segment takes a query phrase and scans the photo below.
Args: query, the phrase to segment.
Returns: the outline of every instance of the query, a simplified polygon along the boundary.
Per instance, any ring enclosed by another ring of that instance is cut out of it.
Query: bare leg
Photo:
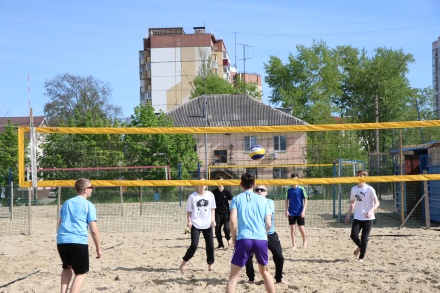
[[[265,287],[267,292],[270,293],[274,293],[275,291],[274,280],[271,275],[269,271],[268,265],[264,266],[263,266],[259,264],[259,271],[264,281]]]
[[[290,233],[291,237],[292,249],[295,249],[296,248],[295,243],[295,226],[297,225],[290,225]]]
[[[68,292],[68,288],[73,274],[71,267],[66,268],[68,269],[63,269],[62,273],[61,274],[61,293],[65,293]]]
[[[75,277],[74,277],[70,291],[70,293],[79,293],[84,282],[86,275],[87,274],[77,274],[79,275],[75,275]]]
[[[307,240],[305,231],[305,227],[303,226],[298,226],[298,228],[301,234],[303,242],[303,248],[306,248],[307,246]]]
[[[237,266],[238,265],[231,264],[231,266],[229,278],[226,289],[226,293],[233,293],[235,292],[237,283],[239,279],[241,267]]]

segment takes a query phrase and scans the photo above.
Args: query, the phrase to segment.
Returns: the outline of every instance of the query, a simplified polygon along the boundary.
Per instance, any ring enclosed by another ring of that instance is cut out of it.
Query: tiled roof
[[[30,122],[30,117],[28,116],[26,117],[0,117],[0,133],[3,133],[5,127],[8,123],[9,120],[12,125],[21,126],[29,126]],[[43,116],[34,116],[33,119],[34,126],[37,127],[43,126],[46,122],[45,117]]]
[[[202,127],[206,126],[215,127],[244,126],[265,126],[288,125],[306,125],[309,124],[295,117],[284,112],[271,107],[246,95],[206,95],[207,112],[208,122],[205,126],[204,109],[205,96],[200,96],[169,111],[165,114],[172,117],[175,126],[182,127]]]

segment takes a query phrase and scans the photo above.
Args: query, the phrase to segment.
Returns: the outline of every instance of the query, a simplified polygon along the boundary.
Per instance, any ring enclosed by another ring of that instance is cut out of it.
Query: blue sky
[[[238,71],[243,71],[243,46],[238,43],[250,46],[246,53],[246,72],[257,73],[264,77],[264,63],[268,62],[271,55],[287,60],[289,53],[296,54],[296,44],[310,46],[314,40],[323,40],[331,47],[346,45],[365,49],[371,53],[378,47],[397,49],[413,54],[416,61],[410,67],[409,79],[412,87],[432,87],[432,42],[437,40],[440,35],[440,0],[380,0],[360,1],[352,0],[330,1],[326,0],[238,1],[197,1],[85,0],[68,1],[64,0],[0,0],[0,116],[29,116],[28,97],[28,74],[30,78],[30,100],[34,116],[43,115],[43,108],[48,99],[45,95],[44,82],[64,73],[83,76],[92,76],[111,85],[113,89],[112,103],[122,107],[125,116],[130,116],[139,101],[138,51],[142,50],[143,40],[150,27],[183,27],[187,33],[192,33],[194,26],[203,26],[218,39],[223,38],[233,64],[237,63]],[[263,93],[265,103],[271,91],[263,82]]]

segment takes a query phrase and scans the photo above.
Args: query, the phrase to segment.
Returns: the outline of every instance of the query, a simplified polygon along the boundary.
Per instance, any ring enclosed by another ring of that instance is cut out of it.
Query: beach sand
[[[438,229],[410,228],[397,229],[393,228],[373,227],[365,261],[360,263],[353,254],[355,247],[349,237],[350,225],[333,224],[325,228],[306,228],[308,235],[308,246],[305,250],[300,247],[294,250],[290,249],[290,239],[288,230],[283,226],[278,231],[282,245],[285,259],[284,270],[284,278],[289,284],[276,285],[277,292],[424,292],[440,292],[440,233]],[[183,234],[183,226],[180,233],[142,233],[138,232],[120,233],[101,232],[103,255],[101,259],[96,259],[95,247],[90,237],[90,269],[81,292],[225,292],[226,284],[228,279],[232,249],[215,250],[215,271],[208,271],[206,261],[205,245],[202,237],[194,258],[190,260],[185,273],[178,271],[183,256],[190,243],[189,234]],[[31,235],[0,235],[0,292],[59,292],[61,264],[56,248],[56,215],[52,216],[53,207],[40,207],[33,212],[37,222],[33,226]],[[237,292],[264,292],[264,285],[258,273],[255,284],[248,284],[244,270],[237,286]],[[273,275],[275,269],[270,259],[270,269]],[[302,239],[298,233],[298,240]]]

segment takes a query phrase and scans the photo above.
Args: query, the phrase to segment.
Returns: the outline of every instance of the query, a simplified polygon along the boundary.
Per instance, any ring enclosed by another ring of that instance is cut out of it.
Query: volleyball
[[[249,155],[252,160],[257,160],[262,159],[265,155],[265,150],[262,146],[258,145],[255,145],[250,148],[250,152]]]

